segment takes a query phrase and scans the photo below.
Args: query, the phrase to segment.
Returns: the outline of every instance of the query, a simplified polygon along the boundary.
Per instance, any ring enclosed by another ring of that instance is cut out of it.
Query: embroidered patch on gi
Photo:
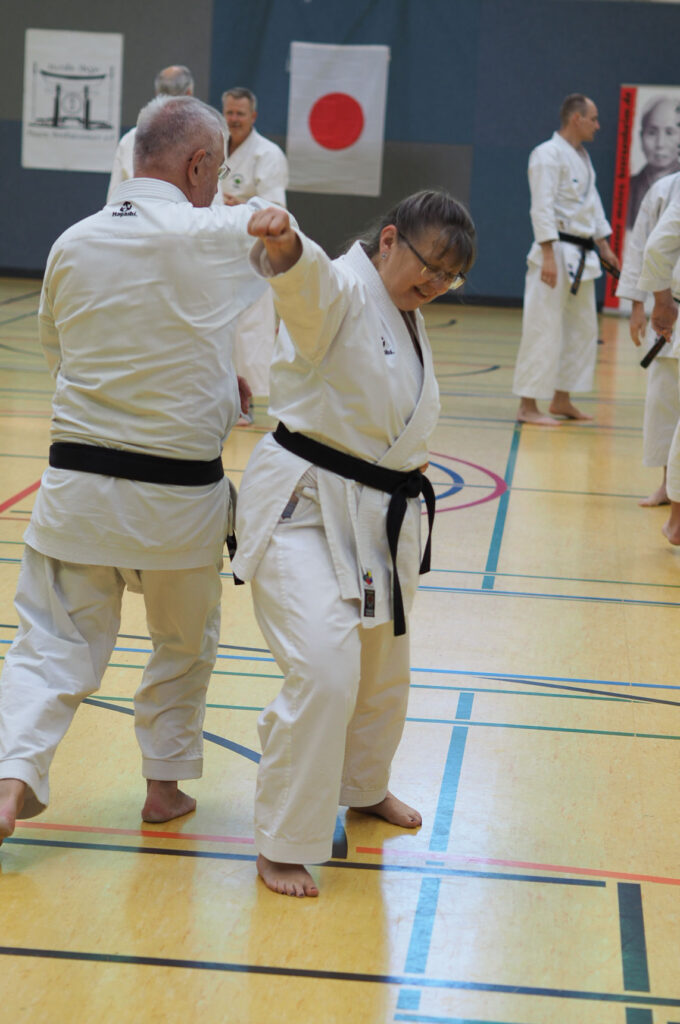
[[[112,215],[114,217],[125,217],[132,216],[137,217],[137,212],[133,208],[132,203],[128,201],[125,201],[118,210],[113,212]]]
[[[364,617],[375,617],[375,590],[371,588],[364,588],[364,606],[363,613]]]
[[[391,356],[395,354],[395,351],[385,337],[381,335],[381,340],[384,356]]]
[[[363,572],[362,577],[364,583],[368,586],[372,586],[373,580],[372,574],[370,569]]]

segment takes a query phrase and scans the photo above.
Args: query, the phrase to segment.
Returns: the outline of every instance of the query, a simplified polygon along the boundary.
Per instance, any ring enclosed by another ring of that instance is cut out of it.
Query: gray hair
[[[170,168],[178,158],[183,160],[198,148],[211,144],[211,138],[217,130],[224,139],[224,120],[214,108],[192,96],[173,96],[159,95],[140,110],[135,137],[133,162],[136,174],[138,167],[155,167]]]
[[[245,87],[237,86],[227,90],[222,94],[221,101],[223,106],[225,104],[227,97],[231,96],[235,99],[247,99],[250,103],[251,109],[254,113],[257,109],[257,97],[251,90]]]
[[[562,103],[560,110],[560,120],[562,128],[566,126],[574,112],[578,112],[581,116],[585,116],[587,109],[588,99],[584,94],[574,93],[567,96]]]
[[[176,65],[161,70],[155,77],[154,86],[156,95],[162,95],[179,96],[193,93],[194,87],[194,80],[191,72],[186,66]]]
[[[461,264],[461,272],[466,274],[472,266],[476,257],[476,230],[467,209],[447,192],[440,190],[423,190],[405,198],[385,214],[359,239],[368,257],[372,258],[378,253],[382,229],[393,224],[399,233],[410,240],[418,238],[421,233],[431,228],[439,231],[438,245],[441,257],[453,250]]]

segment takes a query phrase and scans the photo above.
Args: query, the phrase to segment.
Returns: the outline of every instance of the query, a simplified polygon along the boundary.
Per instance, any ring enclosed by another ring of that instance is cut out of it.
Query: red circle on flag
[[[309,116],[309,126],[311,134],[317,143],[327,149],[336,150],[348,148],[360,137],[364,126],[364,116],[362,108],[356,99],[345,93],[336,92],[324,95],[314,103]]]

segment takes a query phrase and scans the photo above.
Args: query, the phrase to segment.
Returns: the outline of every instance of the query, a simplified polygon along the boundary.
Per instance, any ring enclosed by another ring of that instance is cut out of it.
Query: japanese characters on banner
[[[378,196],[381,191],[383,149],[389,48],[385,46],[342,46],[293,42],[291,46],[290,85],[286,150],[289,164],[291,189],[310,192]]]
[[[626,240],[632,228],[642,200],[649,187],[661,177],[680,171],[680,86],[623,85],[620,92],[619,117],[612,214],[612,247],[619,257],[625,257]],[[604,305],[606,309],[628,311],[631,303],[616,297],[616,281],[607,274]]]
[[[96,33],[27,29],[25,48],[22,148],[22,166],[26,168],[110,172],[119,136],[123,35],[111,33]]]

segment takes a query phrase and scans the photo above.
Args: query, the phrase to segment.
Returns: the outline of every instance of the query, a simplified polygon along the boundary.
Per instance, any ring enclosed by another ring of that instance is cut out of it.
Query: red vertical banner
[[[622,260],[625,238],[629,192],[631,147],[637,95],[637,86],[622,86],[620,92],[618,131],[611,220],[612,230],[611,245],[617,256]],[[606,274],[606,280],[604,306],[609,309],[619,309],[619,300],[616,294],[616,279]]]

